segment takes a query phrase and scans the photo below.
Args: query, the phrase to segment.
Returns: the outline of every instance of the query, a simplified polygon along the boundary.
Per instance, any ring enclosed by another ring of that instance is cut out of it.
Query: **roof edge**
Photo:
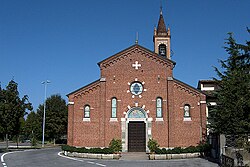
[[[198,93],[200,93],[204,95],[207,95],[205,93],[198,89],[194,87],[179,80],[175,78],[174,77],[174,81],[179,82],[181,84],[190,88]]]
[[[82,89],[86,88],[96,83],[100,82],[100,79],[99,79],[97,80],[96,80],[80,88],[79,88],[76,90],[72,92],[67,94],[66,96],[69,97],[69,95],[73,94],[77,92]]]
[[[150,53],[154,55],[160,59],[165,60],[163,61],[168,61],[174,65],[176,65],[176,62],[170,59],[161,57],[154,52],[138,44],[135,44],[131,46],[111,56],[110,56],[107,58],[97,63],[100,68],[100,66],[101,64],[106,61],[113,58],[118,55],[123,53],[124,52],[125,52],[135,47],[137,47],[143,49],[145,51]]]

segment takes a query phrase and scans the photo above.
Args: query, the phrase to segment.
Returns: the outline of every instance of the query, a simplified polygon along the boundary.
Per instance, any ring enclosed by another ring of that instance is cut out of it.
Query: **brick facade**
[[[73,92],[68,95],[69,100],[68,111],[68,144],[73,146],[90,147],[107,147],[113,138],[121,139],[123,144],[123,151],[128,151],[128,125],[130,121],[138,120],[146,123],[146,142],[151,138],[156,139],[161,147],[186,147],[192,145],[197,145],[203,138],[206,133],[206,98],[204,94],[192,87],[178,80],[173,77],[173,70],[175,63],[166,57],[163,57],[137,44],[136,44],[98,63],[101,75],[100,79],[80,89]],[[132,82],[140,82],[143,86],[143,92],[139,95],[133,95],[130,89]],[[140,108],[144,113],[146,118],[128,118],[132,108]],[[162,99],[162,118],[156,118],[156,100],[158,96]],[[112,111],[111,100],[114,96],[117,100],[117,118],[111,118],[111,109]],[[84,106],[90,105],[90,118],[84,118]],[[184,117],[184,107],[187,103],[190,107],[190,117]]]

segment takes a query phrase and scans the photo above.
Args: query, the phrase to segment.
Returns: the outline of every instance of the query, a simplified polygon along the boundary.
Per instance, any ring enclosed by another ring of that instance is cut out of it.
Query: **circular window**
[[[139,82],[135,82],[131,84],[130,89],[131,93],[135,95],[140,95],[143,91],[143,85]]]

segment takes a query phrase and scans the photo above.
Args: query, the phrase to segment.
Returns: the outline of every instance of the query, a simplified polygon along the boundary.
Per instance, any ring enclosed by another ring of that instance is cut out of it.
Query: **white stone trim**
[[[107,78],[104,77],[100,78],[100,81],[104,81],[103,82],[107,80],[105,79]]]
[[[183,121],[192,121],[191,117],[184,117]]]
[[[90,122],[90,118],[83,118],[83,121],[86,122]]]
[[[121,121],[126,121],[126,118],[121,118]]]
[[[163,118],[156,118],[157,123],[159,121],[164,121]]]
[[[118,119],[116,118],[110,118],[110,121],[108,122],[118,122]]]
[[[173,77],[168,77],[167,80],[173,80]]]
[[[74,102],[69,101],[68,104],[70,105],[74,105]]]
[[[153,120],[153,118],[147,118],[149,119],[147,120],[152,122]]]
[[[152,133],[151,129],[149,130],[148,131],[148,135],[152,135]]]
[[[206,101],[200,101],[201,104],[206,104]]]

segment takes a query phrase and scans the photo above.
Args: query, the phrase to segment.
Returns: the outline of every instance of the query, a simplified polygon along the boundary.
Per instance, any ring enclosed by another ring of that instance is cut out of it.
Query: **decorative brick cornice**
[[[178,89],[176,90],[179,90],[187,93],[193,96],[199,97],[202,93],[196,89],[182,82],[175,79],[174,80],[174,87]]]
[[[73,95],[74,99],[76,97],[81,97],[79,96],[85,95],[89,93],[91,93],[95,91],[100,88],[100,80],[96,80],[98,81],[95,81],[85,86],[80,88],[73,92],[67,95],[68,96]]]
[[[144,56],[161,65],[167,67],[171,67],[172,70],[176,62],[174,62],[168,59],[164,58],[163,58],[159,56],[155,53],[149,50],[138,45],[133,45],[133,46],[108,58],[97,64],[99,65],[101,69],[104,69],[110,67],[114,64],[127,58],[131,55],[135,53],[139,53]]]
[[[97,88],[100,88],[100,85],[98,84],[94,85],[93,85],[83,89],[83,90],[80,91],[75,94],[74,97],[82,97],[80,96],[85,95],[93,92],[99,89]]]

